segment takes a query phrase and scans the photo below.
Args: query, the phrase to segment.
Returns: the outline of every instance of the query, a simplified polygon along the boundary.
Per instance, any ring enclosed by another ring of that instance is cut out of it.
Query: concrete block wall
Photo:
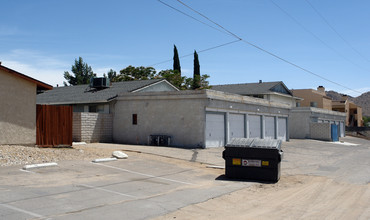
[[[81,141],[90,143],[93,142],[112,142],[113,126],[112,127],[113,122],[113,118],[112,114],[100,113],[93,113],[83,112],[79,113],[75,112],[77,113],[73,113],[73,141]]]
[[[310,122],[310,129],[311,139],[330,141],[331,141],[331,124],[329,123],[316,123],[312,122],[311,124]]]

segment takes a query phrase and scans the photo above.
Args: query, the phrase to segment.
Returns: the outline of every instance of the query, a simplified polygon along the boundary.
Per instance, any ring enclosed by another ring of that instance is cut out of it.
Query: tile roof
[[[99,90],[92,88],[88,84],[82,85],[72,86],[56,87],[51,90],[45,92],[41,94],[37,95],[37,104],[67,104],[88,103],[92,103],[107,102],[111,99],[115,98],[118,94],[130,92],[134,92],[144,87],[149,86],[156,83],[165,80],[163,79],[155,79],[151,80],[142,80],[119,82],[115,82],[108,88]]]
[[[242,95],[251,95],[268,94],[276,91],[271,90],[276,86],[281,85],[286,89],[290,96],[291,95],[292,95],[290,91],[286,87],[282,81],[278,81],[274,82],[269,82],[253,83],[235,84],[215,85],[210,88],[213,90],[215,90],[224,92],[237,94]]]

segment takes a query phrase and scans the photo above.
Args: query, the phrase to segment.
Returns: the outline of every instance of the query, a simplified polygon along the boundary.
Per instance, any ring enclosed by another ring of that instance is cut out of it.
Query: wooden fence
[[[36,135],[36,144],[40,147],[68,146],[72,146],[72,116],[73,112],[72,110],[72,106],[63,106],[41,105],[37,105],[37,119],[36,124],[37,128]]]

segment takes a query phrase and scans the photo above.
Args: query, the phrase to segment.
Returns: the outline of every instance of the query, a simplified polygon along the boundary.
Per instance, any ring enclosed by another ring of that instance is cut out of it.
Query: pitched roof
[[[0,70],[2,70],[9,73],[14,75],[20,78],[24,79],[28,81],[36,84],[37,88],[37,90],[49,90],[53,88],[51,85],[45,83],[28,76],[11,69],[1,65],[1,61],[0,64]]]
[[[167,81],[163,79],[155,79],[151,80],[140,80],[119,82],[115,82],[109,87],[105,89],[99,90],[92,88],[88,84],[82,85],[71,86],[57,87],[52,90],[44,92],[44,93],[37,95],[37,104],[66,104],[89,103],[98,103],[107,102],[114,98],[120,94],[130,92],[135,92],[148,86],[150,86],[162,81]]]
[[[216,85],[212,86],[211,89],[224,92],[237,94],[242,95],[253,95],[270,94],[275,92],[290,95],[292,95],[291,91],[288,89],[282,81],[278,81],[274,82],[270,82],[252,83],[236,84]]]

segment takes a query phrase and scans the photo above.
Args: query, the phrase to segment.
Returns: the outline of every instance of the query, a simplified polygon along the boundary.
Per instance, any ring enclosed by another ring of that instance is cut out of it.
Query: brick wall
[[[329,123],[310,123],[310,138],[313,139],[329,141],[331,141],[331,124]]]
[[[78,113],[76,111],[73,115],[73,141],[81,142],[80,141],[89,143],[94,142],[112,142],[112,125],[113,119],[112,114],[98,113],[90,113],[86,112]]]

